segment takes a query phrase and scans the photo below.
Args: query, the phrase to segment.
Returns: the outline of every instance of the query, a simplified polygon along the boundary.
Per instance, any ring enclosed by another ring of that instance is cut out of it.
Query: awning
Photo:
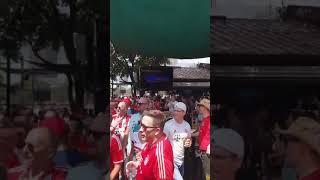
[[[200,1],[194,0],[163,0],[159,1],[141,0],[137,1],[129,0],[110,0],[110,38],[115,47],[121,51],[129,53],[136,53],[151,56],[162,56],[174,58],[197,58],[208,57],[210,53],[209,51],[210,13],[210,0],[204,0]]]
[[[210,88],[210,82],[173,82],[173,88],[182,87],[197,87],[206,88]]]

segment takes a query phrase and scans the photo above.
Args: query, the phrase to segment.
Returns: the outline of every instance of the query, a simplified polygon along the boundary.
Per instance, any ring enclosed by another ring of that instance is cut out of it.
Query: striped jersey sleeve
[[[173,156],[172,147],[170,143],[166,137],[166,141],[161,141],[158,143],[157,144],[156,151],[156,155],[157,161],[155,164],[153,169],[155,177],[158,180],[173,180],[173,172],[174,168],[173,163]]]

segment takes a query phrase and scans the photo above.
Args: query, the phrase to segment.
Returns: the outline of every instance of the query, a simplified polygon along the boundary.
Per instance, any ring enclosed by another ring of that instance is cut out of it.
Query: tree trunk
[[[109,72],[110,63],[109,65],[110,57],[107,53],[108,48],[107,47],[108,43],[107,34],[109,34],[109,32],[107,32],[107,26],[105,20],[108,18],[97,19],[96,28],[97,46],[95,64],[96,66],[94,75],[95,83],[95,95],[94,93],[95,110],[96,114],[100,112],[104,112],[106,111],[109,100],[108,98],[109,92],[107,92],[107,82],[109,82],[107,78],[107,75]]]
[[[132,83],[131,84],[131,88],[132,96],[135,96],[136,94],[136,82],[134,78],[134,74],[135,62],[135,57],[137,56],[133,55],[129,55],[129,61],[131,62],[132,66],[132,67],[127,69],[129,69],[129,75]]]
[[[75,107],[77,110],[81,110],[84,109],[84,86],[82,74],[81,72],[75,72],[73,76],[74,76],[75,81],[74,86],[75,84]]]
[[[10,88],[11,84],[10,73],[10,58],[7,58],[7,72],[6,77],[7,75],[6,79],[7,77],[6,82],[6,102],[7,110],[7,114],[10,115]]]
[[[66,74],[68,81],[68,93],[69,105],[72,110],[75,104],[73,94],[73,81],[72,76],[68,73],[66,73]]]

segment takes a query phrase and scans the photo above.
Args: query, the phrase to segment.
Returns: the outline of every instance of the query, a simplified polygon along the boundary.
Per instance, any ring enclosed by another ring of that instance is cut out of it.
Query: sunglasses
[[[138,103],[138,105],[145,105],[149,103],[147,103]]]
[[[26,147],[30,153],[34,153],[34,145],[30,144],[31,143],[26,143],[25,145]]]
[[[213,151],[213,159],[222,160],[229,159],[233,159],[237,158],[237,155],[231,153],[227,153],[217,152]]]
[[[176,112],[185,112],[182,110],[173,110]]]
[[[161,128],[159,127],[147,126],[143,124],[140,122],[140,125],[143,130],[144,131],[149,128],[153,128],[151,129],[157,128]]]

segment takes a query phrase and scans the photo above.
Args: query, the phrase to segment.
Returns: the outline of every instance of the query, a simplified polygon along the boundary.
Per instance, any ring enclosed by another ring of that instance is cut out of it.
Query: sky
[[[231,18],[260,18],[264,19],[269,18],[273,18],[277,17],[277,8],[282,6],[281,5],[282,1],[283,1],[284,5],[286,5],[313,6],[320,7],[320,0],[215,0],[211,0],[213,1],[213,5],[212,14],[217,15],[222,15]]]
[[[210,57],[206,57],[208,58],[191,59],[168,59],[171,61],[171,65],[173,66],[188,67],[197,67],[195,66],[199,63],[205,63],[210,64]]]

